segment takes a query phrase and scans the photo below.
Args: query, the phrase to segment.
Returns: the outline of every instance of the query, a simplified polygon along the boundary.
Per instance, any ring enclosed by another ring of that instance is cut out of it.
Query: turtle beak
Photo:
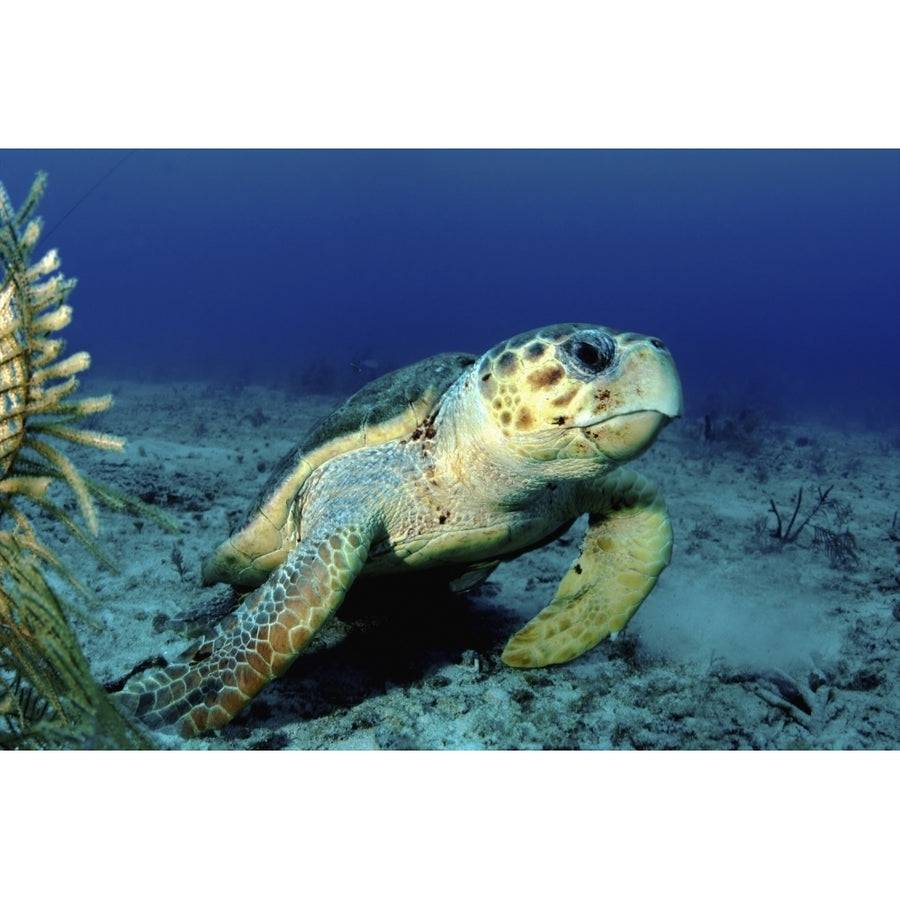
[[[585,429],[585,433],[595,441],[605,457],[618,461],[626,461],[637,457],[652,444],[664,426],[672,420],[668,415],[652,410],[644,410],[616,416],[591,428]]]
[[[628,412],[647,412],[654,411],[669,421],[682,416],[683,400],[681,384],[672,356],[661,340],[654,338],[644,338],[623,350],[622,373],[633,386],[633,394]]]

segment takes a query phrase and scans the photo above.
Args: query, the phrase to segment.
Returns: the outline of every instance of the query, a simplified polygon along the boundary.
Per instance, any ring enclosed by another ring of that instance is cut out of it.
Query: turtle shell
[[[248,511],[243,525],[238,528],[205,559],[202,565],[203,583],[207,585],[221,581],[248,588],[259,586],[296,545],[290,513],[297,495],[310,473],[326,461],[366,446],[378,445],[409,435],[433,412],[444,393],[477,358],[466,353],[443,353],[386,374],[367,384],[310,431],[297,447],[283,457]]]

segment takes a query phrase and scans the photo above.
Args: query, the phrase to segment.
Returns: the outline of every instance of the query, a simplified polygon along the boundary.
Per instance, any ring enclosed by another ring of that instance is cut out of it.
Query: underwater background
[[[688,416],[745,405],[789,417],[808,415],[873,424],[898,421],[900,302],[900,151],[25,151],[0,151],[0,175],[14,203],[21,203],[37,169],[51,176],[41,210],[46,226],[38,251],[59,246],[65,272],[79,279],[68,343],[93,355],[91,375],[154,380],[212,378],[343,393],[389,369],[446,349],[479,353],[514,333],[557,321],[584,321],[661,336],[671,348],[683,378]]]
[[[154,735],[171,747],[223,749],[895,749],[900,731],[900,490],[897,344],[900,267],[900,155],[893,152],[539,151],[393,152],[56,151],[0,153],[0,175],[15,203],[21,203],[36,169],[50,172],[38,253],[59,246],[64,272],[79,279],[67,342],[94,357],[83,391],[116,397],[101,426],[128,439],[124,453],[109,457],[90,445],[70,449],[75,469],[141,501],[147,522],[115,504],[103,513],[100,549],[116,566],[105,567],[50,514],[40,518],[49,547],[91,591],[90,620],[72,625],[93,679],[112,689],[157,659],[175,660],[234,604],[230,589],[202,584],[200,562],[245,520],[276,466],[349,392],[394,367],[449,349],[480,352],[513,334],[551,322],[586,321],[661,336],[673,351],[686,397],[684,417],[665,430],[635,467],[663,489],[676,538],[671,565],[621,635],[566,664],[525,671],[502,665],[499,648],[552,597],[588,524],[583,516],[563,535],[504,564],[462,599],[408,577],[359,585],[290,669],[223,729],[194,739]],[[95,727],[69,737],[79,747]],[[59,490],[63,510],[77,506]]]

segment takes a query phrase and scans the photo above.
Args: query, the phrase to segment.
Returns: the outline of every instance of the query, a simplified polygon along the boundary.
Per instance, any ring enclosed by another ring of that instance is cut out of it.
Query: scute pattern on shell
[[[239,527],[203,561],[202,580],[207,585],[220,581],[246,587],[257,587],[286,557],[296,544],[300,526],[293,503],[308,478],[323,463],[363,447],[374,446],[412,434],[425,423],[449,386],[476,361],[476,357],[463,353],[442,353],[386,374],[364,386],[323,420],[292,450],[279,461]]]

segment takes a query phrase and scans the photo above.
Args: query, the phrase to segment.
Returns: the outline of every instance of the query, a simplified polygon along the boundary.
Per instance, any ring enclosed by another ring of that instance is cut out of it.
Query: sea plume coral
[[[46,175],[39,172],[24,203],[17,211],[0,183],[0,431],[0,747],[138,747],[148,745],[141,732],[123,718],[91,676],[88,664],[68,623],[66,606],[47,578],[51,571],[59,582],[84,597],[89,593],[64,563],[42,542],[28,513],[40,508],[58,520],[100,559],[105,559],[94,539],[99,531],[95,500],[117,508],[143,509],[143,505],[105,486],[83,477],[58,445],[64,441],[103,450],[122,450],[123,439],[81,427],[82,419],[110,408],[112,397],[76,398],[77,376],[91,364],[87,353],[64,354],[64,344],[57,333],[70,322],[72,311],[67,300],[76,283],[59,273],[59,256],[53,249],[32,263],[32,253],[41,234],[42,221],[33,215],[46,186]],[[50,488],[54,482],[65,482],[75,495],[84,526],[52,500]]]

